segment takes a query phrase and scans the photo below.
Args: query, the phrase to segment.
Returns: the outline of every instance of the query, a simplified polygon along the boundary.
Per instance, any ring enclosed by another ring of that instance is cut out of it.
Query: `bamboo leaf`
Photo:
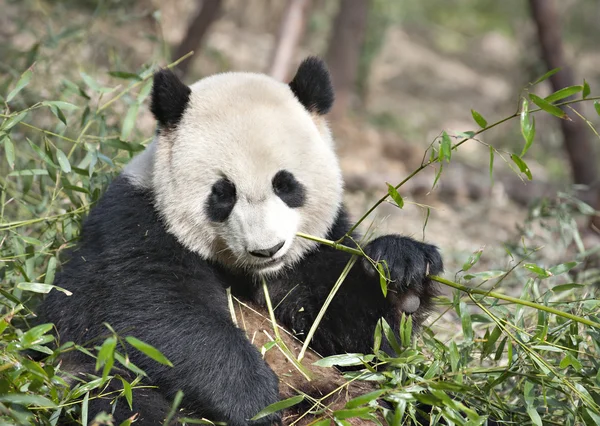
[[[564,119],[568,119],[567,114],[563,110],[556,106],[550,103],[544,99],[534,94],[530,94],[529,96],[532,101],[541,109],[559,118]]]
[[[134,347],[149,357],[162,364],[172,367],[173,365],[159,350],[148,344],[132,336],[126,336],[126,341]]]
[[[15,153],[14,146],[10,138],[11,137],[6,136],[3,141],[6,158],[8,164],[10,168],[14,170],[15,158]]]
[[[452,145],[451,140],[449,136],[446,131],[443,131],[442,138],[442,140],[440,150],[440,161],[445,159],[448,163],[449,162],[451,158],[451,153]]]
[[[255,421],[262,418],[274,413],[280,411],[298,404],[305,399],[303,395],[298,395],[293,397],[285,399],[286,400],[279,401],[266,407],[254,416],[251,420]]]
[[[482,115],[473,109],[471,109],[472,116],[476,123],[482,128],[488,127],[487,126],[487,120],[484,119]]]
[[[382,389],[373,391],[359,396],[347,402],[345,408],[350,409],[355,408],[368,403],[378,398],[382,395],[389,391],[387,389]]]
[[[2,123],[1,127],[0,125],[0,130],[2,130],[6,132],[17,124],[25,118],[27,114],[27,110],[22,112],[14,116],[12,116]]]
[[[404,205],[404,202],[402,197],[399,193],[394,186],[386,182],[386,183],[388,187],[388,193],[393,200],[394,200],[398,207],[402,209]]]
[[[124,119],[121,133],[120,138],[122,140],[126,140],[129,136],[134,127],[135,122],[138,112],[140,104],[135,103],[130,106]]]
[[[58,160],[61,170],[66,173],[70,173],[71,171],[71,166],[69,161],[67,157],[62,150],[61,150],[57,148],[56,151],[57,160]]]
[[[544,81],[553,75],[560,71],[560,68],[555,68],[547,72],[536,80],[532,85],[536,85]]]
[[[515,154],[511,154],[511,158],[515,164],[519,167],[519,170],[527,176],[528,180],[532,180],[532,175],[530,170],[527,165],[520,157]]]
[[[68,296],[70,296],[73,294],[70,291],[61,287],[49,284],[44,283],[26,282],[18,283],[16,287],[20,289],[37,293],[45,294],[49,293],[53,289],[54,289],[63,293]]]
[[[52,401],[44,397],[39,395],[25,394],[9,394],[7,395],[0,395],[0,402],[5,403],[16,404],[26,406],[34,405],[42,407],[47,407],[56,408],[56,404]]]
[[[143,80],[140,76],[134,73],[122,71],[111,71],[107,73],[113,77],[124,79],[139,81]]]
[[[478,262],[481,256],[483,251],[483,247],[478,250],[470,255],[467,261],[463,264],[462,269],[462,271],[467,271],[474,265]]]
[[[27,70],[20,76],[20,77],[14,89],[8,94],[6,98],[6,102],[10,102],[22,89],[28,85],[31,79],[33,74],[31,68]]]
[[[590,95],[591,91],[590,87],[586,80],[584,78],[583,89],[582,98],[585,99]]]
[[[582,91],[584,87],[580,85],[566,87],[559,90],[544,98],[547,102],[552,103],[562,99],[567,98],[576,94]]]

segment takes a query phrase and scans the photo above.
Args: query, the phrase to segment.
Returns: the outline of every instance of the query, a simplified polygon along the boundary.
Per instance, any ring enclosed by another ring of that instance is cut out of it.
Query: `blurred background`
[[[268,73],[280,79],[289,80],[301,60],[308,55],[319,55],[329,63],[338,101],[330,117],[347,183],[347,202],[356,219],[387,191],[386,181],[396,185],[422,164],[427,149],[445,131],[454,139],[462,132],[479,129],[470,112],[474,109],[491,124],[516,113],[525,88],[543,97],[563,87],[583,84],[584,77],[594,93],[600,82],[600,51],[596,43],[600,36],[600,3],[595,0],[430,0],[417,2],[406,0],[171,0],[167,2],[144,0],[1,0],[0,36],[0,93],[6,93],[33,63],[34,77],[14,107],[24,108],[39,99],[59,99],[88,107],[77,118],[83,126],[87,115],[122,88],[194,50],[194,54],[176,67],[187,84],[216,72],[242,70]],[[525,159],[534,178],[530,181],[514,170],[509,153],[520,152],[524,144],[517,117],[460,146],[432,190],[438,167],[429,167],[399,189],[406,202],[404,210],[385,202],[372,218],[379,232],[400,232],[429,240],[441,246],[450,272],[458,270],[469,254],[485,245],[486,251],[480,262],[491,267],[506,263],[506,246],[526,242],[546,247],[543,255],[554,262],[598,244],[593,207],[598,208],[598,137],[592,127],[600,123],[592,102],[586,102],[567,112],[572,122],[537,113],[536,138]],[[107,135],[107,128],[115,129],[121,142],[146,145],[154,133],[154,122],[142,99],[126,94],[103,111],[102,126],[87,134]],[[49,114],[36,116],[40,126],[65,135],[64,126]],[[535,87],[527,85],[557,66],[563,69]],[[117,171],[132,155],[111,157]],[[497,150],[490,179],[490,144]],[[538,220],[552,218],[551,225]],[[23,181],[14,187],[23,190]],[[545,227],[553,232],[537,232]]]

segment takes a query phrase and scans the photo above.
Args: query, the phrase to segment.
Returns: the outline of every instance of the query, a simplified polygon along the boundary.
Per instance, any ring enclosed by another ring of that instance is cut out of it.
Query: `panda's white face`
[[[157,208],[171,233],[186,247],[204,257],[232,268],[260,274],[272,273],[301,259],[315,244],[295,235],[299,232],[324,237],[333,224],[341,202],[342,190],[341,174],[328,127],[322,117],[301,104],[288,85],[259,74],[241,73],[225,73],[201,80],[190,87],[189,99],[175,126],[162,126],[152,148],[147,151],[153,157],[151,186],[155,194]],[[127,173],[143,185],[140,159],[128,166]]]

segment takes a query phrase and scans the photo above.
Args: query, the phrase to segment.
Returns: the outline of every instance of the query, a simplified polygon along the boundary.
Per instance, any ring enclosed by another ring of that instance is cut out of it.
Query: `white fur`
[[[172,132],[161,131],[149,148],[126,167],[125,173],[135,185],[154,189],[157,208],[171,233],[184,245],[204,257],[231,267],[238,267],[261,273],[274,272],[301,259],[316,243],[294,236],[298,232],[324,237],[332,225],[341,203],[343,188],[341,173],[328,126],[323,118],[309,113],[297,100],[287,85],[261,74],[243,73],[225,73],[203,79],[191,86],[190,101],[178,126]],[[237,201],[228,219],[222,223],[211,222],[206,213],[206,203],[214,183],[225,175],[236,185]],[[306,201],[303,207],[291,209],[272,191],[272,178],[280,170],[290,171],[306,190]],[[247,251],[271,247],[283,240],[286,245],[274,256],[279,262],[252,257]]]

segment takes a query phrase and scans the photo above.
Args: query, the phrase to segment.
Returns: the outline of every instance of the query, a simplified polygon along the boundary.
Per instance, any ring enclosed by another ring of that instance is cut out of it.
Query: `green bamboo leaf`
[[[7,162],[10,168],[14,170],[15,158],[15,153],[14,146],[10,138],[11,137],[6,136],[3,140],[4,148]]]
[[[352,409],[368,403],[378,398],[382,395],[388,392],[388,389],[381,389],[379,390],[373,391],[359,396],[347,402],[345,408]]]
[[[529,110],[529,102],[523,97],[520,116],[520,122],[521,132],[525,141],[525,144],[520,157],[524,156],[532,144],[534,139],[535,133],[535,119],[530,115]]]
[[[511,158],[515,164],[519,167],[519,170],[527,176],[528,180],[532,180],[532,175],[530,170],[527,165],[520,157],[515,154],[511,154]]]
[[[364,365],[365,362],[369,362],[373,359],[374,355],[366,355],[355,353],[346,353],[348,354],[335,355],[326,357],[319,360],[312,364],[321,367],[328,367],[339,366],[343,367],[350,366]]]
[[[69,161],[67,157],[64,153],[63,151],[58,148],[56,150],[56,154],[58,162],[62,171],[66,173],[70,173],[71,171],[71,166]]]
[[[460,302],[460,308],[459,312],[461,319],[461,323],[464,337],[468,341],[473,341],[474,335],[471,316],[465,302]]]
[[[560,71],[560,68],[555,68],[547,72],[536,80],[532,85],[536,85],[544,81],[553,75]]]
[[[580,263],[581,262],[573,261],[572,262],[568,262],[557,265],[550,268],[549,269],[550,273],[555,276],[558,275],[562,274],[569,271]]]
[[[134,127],[140,104],[135,103],[130,106],[124,119],[121,133],[120,138],[122,140],[126,140],[129,136]]]
[[[33,74],[31,68],[27,70],[20,76],[20,77],[14,89],[8,94],[6,98],[6,102],[10,102],[22,89],[28,85],[31,79]]]
[[[471,109],[472,116],[476,123],[482,128],[488,127],[487,126],[487,122],[482,116],[482,115],[473,109]]]
[[[495,278],[496,278],[505,274],[505,271],[499,270],[488,270],[490,271],[485,271],[481,272],[468,274],[462,278],[468,281],[471,280],[475,278],[480,278],[484,280],[489,280]]]
[[[172,367],[173,365],[161,352],[152,346],[132,336],[126,336],[126,341],[134,347],[149,357],[162,364]]]
[[[99,93],[105,93],[103,94],[109,93],[115,90],[117,88],[111,88],[103,87],[95,80],[92,77],[85,73],[86,72],[81,71],[80,74],[85,84],[91,89]]]
[[[49,293],[53,289],[54,289],[63,293],[68,296],[70,296],[73,294],[70,291],[61,287],[49,284],[44,283],[28,282],[22,282],[18,283],[16,287],[20,289],[37,293],[45,294]]]
[[[583,284],[573,283],[569,283],[567,284],[558,285],[550,289],[554,292],[561,292],[570,290],[576,288],[582,288],[586,286]]]
[[[544,98],[548,103],[553,103],[557,101],[574,95],[582,91],[584,87],[580,85],[566,87],[559,90]]]
[[[434,189],[441,176],[443,169],[443,163],[440,163],[440,167],[435,176],[434,181],[432,185],[432,190]]]
[[[441,144],[440,149],[440,162],[445,159],[448,163],[449,162],[451,158],[451,153],[452,145],[451,140],[449,136],[446,131],[443,131]]]
[[[403,347],[408,347],[410,344],[412,336],[413,326],[412,320],[412,316],[403,313],[400,322],[400,333],[401,343]]]
[[[153,83],[152,79],[149,79],[144,86],[143,86],[138,95],[137,102],[138,104],[142,104],[147,97],[150,93],[153,85]]]
[[[138,143],[129,142],[125,142],[121,140],[117,139],[108,139],[101,142],[104,144],[116,148],[129,151],[130,152],[135,152],[142,151],[146,148],[144,146]]]
[[[124,378],[120,377],[121,380],[123,385],[123,393],[129,406],[130,410],[132,410],[132,389],[131,384],[124,379]]]
[[[57,106],[50,106],[50,109],[53,114],[66,126],[67,125],[67,121],[65,116],[61,109]]]
[[[531,117],[530,125],[524,132],[523,130],[523,135],[525,139],[525,146],[524,146],[520,156],[523,157],[527,152],[531,146],[535,137],[536,131],[535,121],[535,117]]]
[[[12,116],[5,121],[4,121],[0,127],[0,130],[2,130],[6,132],[17,124],[25,118],[28,112],[27,111],[23,111],[16,115]]]
[[[10,176],[33,176],[44,175],[48,175],[48,171],[45,169],[23,169],[25,170],[20,170],[11,172],[7,175]]]
[[[41,104],[50,107],[54,106],[59,108],[62,110],[72,111],[80,108],[78,106],[68,102],[62,101],[45,101]]]
[[[462,271],[467,271],[474,265],[478,262],[481,256],[483,251],[483,247],[478,250],[474,252],[469,256],[468,260],[464,263],[462,267]]]
[[[377,263],[376,265],[379,273],[380,283],[380,284],[384,297],[387,297],[387,277],[389,276],[388,267],[387,269],[387,264],[384,259],[383,261]]]
[[[110,360],[114,359],[114,351],[116,347],[116,341],[115,337],[111,336],[106,339],[101,346],[96,359],[96,363],[95,370],[99,370],[99,368]]]
[[[585,99],[590,95],[591,91],[590,87],[586,80],[584,78],[583,89],[582,98]]]
[[[373,407],[360,407],[362,408],[347,409],[337,410],[333,413],[335,418],[339,420],[354,418],[371,418],[367,416],[367,415],[376,409]]]
[[[84,397],[82,402],[81,415],[81,420],[83,425],[87,425],[88,424],[89,404],[89,392],[87,392]]]
[[[599,101],[595,101],[594,103],[594,107],[598,115],[600,116],[600,103]]]
[[[49,399],[39,395],[27,394],[9,394],[7,395],[0,395],[0,402],[20,405],[27,406],[34,405],[44,407],[56,408],[57,406],[54,402]]]
[[[260,419],[276,412],[280,411],[298,404],[305,399],[303,395],[298,395],[293,397],[277,402],[268,406],[263,409],[252,418],[253,421]]]
[[[54,256],[49,259],[48,264],[46,270],[44,281],[45,284],[52,284],[54,280],[56,270],[57,262],[57,258]]]
[[[538,265],[531,263],[525,263],[527,264],[523,264],[523,267],[535,273],[540,278],[547,278],[553,275],[550,271],[543,268]]]
[[[544,99],[534,94],[530,94],[529,96],[532,101],[541,109],[559,118],[564,119],[568,119],[567,114],[563,110],[556,106],[550,103]]]
[[[134,73],[122,71],[112,71],[108,72],[108,74],[113,77],[130,80],[141,81],[142,79],[140,76]]]
[[[26,138],[26,139],[31,147],[38,155],[43,161],[53,168],[57,168],[58,167],[50,157],[38,146],[28,138]]]
[[[393,200],[394,200],[398,207],[402,209],[404,205],[404,202],[402,197],[399,193],[394,186],[386,182],[386,183],[388,187],[388,193]]]

